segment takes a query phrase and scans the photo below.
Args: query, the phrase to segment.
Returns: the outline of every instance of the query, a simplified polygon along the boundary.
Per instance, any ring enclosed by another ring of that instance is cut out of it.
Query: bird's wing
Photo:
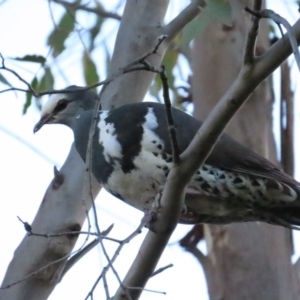
[[[206,161],[206,163],[216,167],[223,168],[229,171],[238,172],[250,175],[263,177],[268,179],[280,181],[299,189],[300,184],[290,176],[285,173],[272,163],[239,143],[226,134],[222,134],[214,149]],[[173,109],[172,111],[176,126],[177,136],[180,152],[183,152],[187,147],[195,135],[202,124],[201,122],[189,115],[177,109]],[[163,105],[152,103],[146,103],[147,107],[152,106],[159,122],[159,125],[155,132],[165,141],[165,151],[171,155],[172,151],[168,130],[167,131],[168,126],[165,114],[165,109]]]

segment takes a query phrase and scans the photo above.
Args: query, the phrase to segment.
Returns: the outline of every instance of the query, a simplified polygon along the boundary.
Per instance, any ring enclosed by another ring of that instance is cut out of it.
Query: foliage
[[[52,90],[55,85],[54,67],[60,56],[62,60],[72,54],[72,47],[68,44],[70,40],[76,39],[75,43],[82,43],[83,49],[81,56],[81,61],[82,75],[86,85],[90,85],[100,81],[100,79],[98,67],[93,60],[92,52],[100,47],[104,48],[104,54],[106,57],[106,70],[110,60],[110,54],[105,45],[105,43],[97,44],[97,38],[106,34],[103,25],[106,20],[105,17],[98,14],[93,15],[95,20],[93,24],[90,28],[82,28],[79,26],[80,22],[80,13],[75,9],[68,7],[64,12],[57,23],[53,20],[54,26],[47,39],[47,43],[51,54],[48,58],[38,54],[29,54],[22,57],[16,57],[12,59],[21,63],[36,63],[41,65],[41,67],[30,81],[32,88],[38,91]],[[228,26],[231,26],[231,10],[229,2],[225,0],[206,0],[207,4],[200,16],[186,26],[182,32],[174,40],[173,47],[169,48],[164,58],[163,63],[166,69],[169,85],[172,92],[175,105],[179,107],[184,100],[178,91],[178,87],[176,83],[176,78],[174,74],[180,63],[179,59],[181,54],[189,61],[189,57],[187,54],[190,49],[192,40],[203,32],[209,23],[216,20]],[[150,89],[150,94],[159,100],[162,87],[160,79],[157,75]],[[32,103],[32,94],[27,92],[23,112],[25,114]],[[0,73],[0,82],[10,87],[10,84],[7,79]],[[97,2],[97,9],[104,10],[101,3]],[[40,106],[39,101],[36,101],[37,106]]]

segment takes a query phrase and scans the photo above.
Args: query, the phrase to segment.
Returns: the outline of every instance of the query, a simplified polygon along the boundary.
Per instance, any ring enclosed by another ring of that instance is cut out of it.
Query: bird
[[[179,223],[192,224],[200,223],[217,224],[225,224],[255,221],[296,229],[300,229],[300,183],[266,159],[236,141],[228,135],[223,133],[204,163],[193,176],[186,189],[185,206],[179,218]],[[151,102],[141,102],[128,104],[109,110],[97,110],[96,115],[96,124],[94,134],[92,138],[92,173],[100,184],[111,194],[128,204],[146,213],[152,209],[157,195],[165,185],[168,174],[174,165],[165,109],[163,104]],[[64,93],[51,94],[41,111],[41,118],[34,127],[34,134],[47,124],[64,124],[73,130],[75,146],[82,160],[86,160],[90,128],[95,115],[95,109],[98,98],[98,94],[89,89],[73,85],[66,88]],[[203,123],[179,109],[171,108],[176,128],[179,152],[183,153]]]

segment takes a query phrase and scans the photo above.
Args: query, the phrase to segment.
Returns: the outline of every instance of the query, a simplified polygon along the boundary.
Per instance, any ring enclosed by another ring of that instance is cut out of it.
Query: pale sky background
[[[17,219],[17,215],[31,224],[46,189],[53,177],[53,166],[55,161],[58,167],[62,165],[68,153],[72,140],[72,135],[69,129],[63,126],[45,126],[42,131],[33,136],[33,126],[39,118],[38,110],[32,105],[25,116],[21,115],[25,98],[25,94],[9,92],[0,95],[1,106],[0,115],[0,139],[1,143],[0,168],[1,185],[0,194],[0,235],[1,239],[0,256],[0,280],[2,281],[7,266],[12,258],[14,250],[19,244],[25,234],[22,224]],[[0,51],[4,57],[21,57],[27,54],[39,54],[47,56],[46,38],[53,27],[49,12],[48,1],[44,0],[9,0],[0,6]],[[173,235],[159,263],[158,268],[173,263],[174,267],[149,280],[147,288],[157,291],[164,291],[168,295],[144,292],[141,299],[145,300],[176,299],[208,299],[202,269],[193,256],[180,249],[175,243],[192,227],[185,225],[179,225]],[[98,246],[85,257],[68,273],[50,296],[50,300],[68,299],[81,300],[85,298],[106,262]],[[138,226],[142,213],[109,196],[102,191],[96,202],[99,222],[102,230],[106,228],[111,224],[116,224],[110,236],[120,239],[124,238]],[[71,56],[63,54],[59,60],[59,66],[65,71],[67,82],[56,71],[55,75],[58,79],[56,88],[62,88],[70,84],[84,85],[80,69],[79,56],[75,54]],[[147,230],[144,230],[142,234],[125,246],[115,264],[118,274],[123,278],[136,254]],[[30,81],[38,68],[38,64],[23,64],[7,60],[6,65],[18,71],[25,78]],[[291,20],[295,20],[297,16],[297,8],[291,5],[294,1],[284,1],[290,5],[285,6],[279,6],[283,1],[269,1],[277,12]],[[119,22],[111,20],[107,22],[105,30],[108,47],[111,51]],[[4,130],[9,131],[36,148],[51,160],[46,160],[19,141],[7,134]],[[108,281],[112,297],[118,285],[114,276],[110,273]],[[56,5],[52,5],[55,20],[58,21],[63,10]],[[3,72],[2,74],[15,86],[22,87],[22,83]],[[101,282],[95,294],[95,299],[103,299],[103,285]],[[107,241],[107,249],[112,256],[114,244]],[[296,105],[296,120],[299,125],[299,105]],[[294,82],[298,81],[299,72],[295,69]],[[83,51],[80,44],[71,52]],[[89,22],[88,15],[82,17],[82,23]],[[69,43],[77,39],[75,33]],[[102,80],[104,76],[104,70],[100,70]],[[205,252],[205,246],[202,242],[201,249]],[[80,238],[77,246],[83,244]],[[178,9],[178,2],[174,9]],[[0,89],[4,88],[0,82]],[[296,248],[298,253],[298,245],[297,241]],[[112,5],[113,1],[107,1]],[[101,55],[100,51],[95,55]],[[297,167],[299,160],[297,156]],[[294,258],[298,257],[297,253]]]

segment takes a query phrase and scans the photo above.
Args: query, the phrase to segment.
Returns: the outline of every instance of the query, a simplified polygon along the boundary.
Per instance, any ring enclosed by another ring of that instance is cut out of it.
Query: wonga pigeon
[[[267,160],[237,142],[227,135],[223,134],[208,158],[192,178],[189,184],[185,200],[186,210],[180,217],[180,223],[205,223],[224,224],[233,222],[262,221],[283,226],[300,225],[300,184]],[[126,105],[112,110],[98,112],[92,148],[92,170],[95,177],[108,192],[129,204],[143,211],[150,210],[156,195],[165,184],[168,173],[172,167],[172,153],[164,105],[156,103],[144,102]],[[40,120],[33,129],[36,133],[44,124],[65,124],[73,130],[76,148],[82,159],[85,160],[87,148],[89,132],[93,117],[97,94],[90,90],[85,90],[76,86],[69,86],[65,94],[53,94],[43,107]],[[177,135],[180,153],[184,151],[191,141],[201,125],[201,122],[181,111],[173,108],[172,112],[177,128]]]

